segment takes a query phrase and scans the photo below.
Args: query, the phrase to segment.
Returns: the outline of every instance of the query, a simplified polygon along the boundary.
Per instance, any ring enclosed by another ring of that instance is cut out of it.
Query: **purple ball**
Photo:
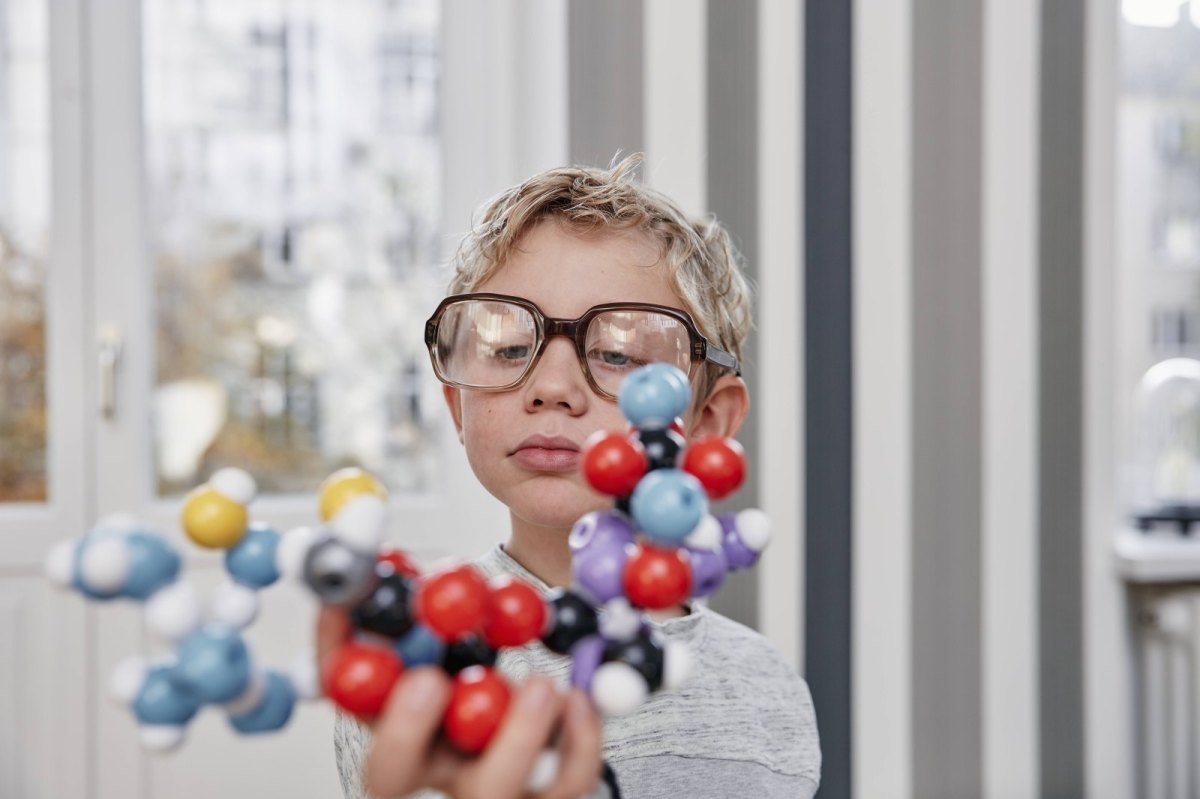
[[[572,554],[577,555],[596,547],[604,548],[610,545],[623,545],[633,542],[635,533],[628,517],[618,511],[595,511],[582,516],[572,528],[568,541]]]
[[[722,548],[728,563],[729,571],[748,568],[757,562],[760,554],[749,548],[744,544],[737,530],[735,513],[726,513],[718,517],[723,532],[722,539]]]
[[[693,586],[691,594],[694,598],[708,596],[716,592],[723,583],[728,570],[728,563],[723,549],[687,549],[692,572]]]
[[[628,556],[627,544],[614,540],[597,540],[589,546],[585,552],[579,552],[574,555],[572,565],[573,585],[597,604],[602,604],[624,594],[623,579],[623,572]]]
[[[605,641],[601,635],[591,635],[579,641],[570,651],[571,663],[571,683],[573,687],[577,687],[589,693],[594,674],[602,660],[605,648]]]

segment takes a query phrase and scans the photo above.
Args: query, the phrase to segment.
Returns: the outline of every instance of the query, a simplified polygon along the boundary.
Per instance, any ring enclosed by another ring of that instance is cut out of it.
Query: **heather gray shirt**
[[[758,633],[698,604],[688,615],[652,623],[662,638],[686,642],[694,657],[690,677],[680,690],[653,694],[636,712],[604,721],[604,757],[613,768],[625,799],[752,796],[758,799],[812,797],[819,783],[821,756],[814,710],[806,683],[785,663],[776,649]],[[339,714],[335,729],[336,758],[346,799],[366,799],[361,782],[362,766],[369,743],[369,732],[350,718]],[[569,683],[569,659],[536,644],[501,652],[498,667],[516,681],[535,671],[549,675],[562,685]],[[499,545],[475,562],[486,575],[513,574],[546,591],[549,587],[508,556]],[[439,795],[424,791],[421,798]]]

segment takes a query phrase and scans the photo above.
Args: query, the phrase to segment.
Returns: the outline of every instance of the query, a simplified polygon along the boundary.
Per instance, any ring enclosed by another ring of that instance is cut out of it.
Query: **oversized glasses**
[[[623,377],[646,363],[663,362],[672,364],[691,377],[698,365],[707,361],[740,374],[737,358],[711,344],[697,329],[691,317],[682,310],[645,303],[612,303],[593,306],[577,319],[549,318],[534,303],[521,298],[497,294],[473,293],[448,297],[442,301],[425,325],[425,339],[435,372],[440,381],[458,388],[485,391],[501,391],[519,387],[534,369],[550,338],[561,335],[573,341],[582,369],[591,387],[602,396],[615,400]]]

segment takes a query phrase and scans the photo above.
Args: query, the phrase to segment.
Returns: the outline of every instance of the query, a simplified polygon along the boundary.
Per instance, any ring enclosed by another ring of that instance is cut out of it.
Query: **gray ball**
[[[304,580],[324,604],[350,608],[368,596],[373,589],[376,578],[374,568],[375,556],[357,552],[339,541],[331,538],[319,542],[310,548],[306,556],[304,566]]]

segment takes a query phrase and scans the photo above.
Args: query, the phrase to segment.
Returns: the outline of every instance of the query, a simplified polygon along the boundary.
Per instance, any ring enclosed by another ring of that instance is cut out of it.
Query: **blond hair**
[[[751,327],[751,289],[729,235],[713,216],[692,220],[668,197],[636,181],[635,175],[643,160],[641,154],[632,154],[607,169],[576,167],[555,168],[538,174],[492,199],[481,209],[452,260],[454,273],[448,291],[449,295],[470,292],[502,266],[517,247],[522,237],[541,221],[552,218],[583,234],[611,230],[644,232],[659,242],[670,285],[706,339],[743,361],[743,347]],[[706,397],[725,369],[708,362],[696,388],[696,401]]]

